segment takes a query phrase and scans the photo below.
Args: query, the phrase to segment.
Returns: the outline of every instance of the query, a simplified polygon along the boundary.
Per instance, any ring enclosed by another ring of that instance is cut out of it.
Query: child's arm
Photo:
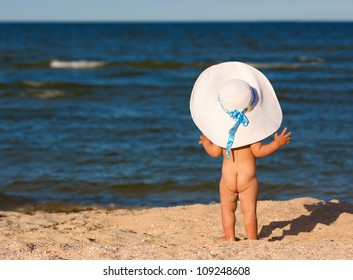
[[[208,155],[215,158],[220,157],[218,156],[222,155],[222,148],[217,145],[213,144],[205,135],[201,135],[200,138],[199,144],[202,144],[204,148]]]
[[[265,157],[271,154],[276,151],[281,147],[290,143],[291,137],[291,132],[285,134],[287,130],[285,127],[280,135],[276,132],[274,136],[274,140],[271,143],[267,144],[263,144],[261,141],[250,145],[251,150],[256,157]]]

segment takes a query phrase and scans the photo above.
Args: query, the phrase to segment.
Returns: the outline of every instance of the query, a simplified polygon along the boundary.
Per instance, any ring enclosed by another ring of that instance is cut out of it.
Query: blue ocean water
[[[353,23],[318,23],[259,22],[251,23],[0,23],[0,203],[3,207],[46,202],[78,203],[125,206],[164,206],[185,204],[218,202],[218,183],[220,176],[221,160],[208,157],[198,143],[200,133],[192,121],[189,110],[189,99],[195,79],[207,66],[226,61],[241,61],[252,65],[264,73],[273,84],[284,113],[283,125],[293,132],[293,139],[291,144],[270,157],[258,160],[258,174],[260,182],[260,199],[288,199],[307,196],[328,200],[333,199],[352,201],[353,157]]]

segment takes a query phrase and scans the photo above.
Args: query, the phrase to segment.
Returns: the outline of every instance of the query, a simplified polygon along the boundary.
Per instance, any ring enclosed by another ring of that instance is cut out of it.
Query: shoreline
[[[42,260],[50,259],[83,260],[115,259],[122,260],[185,260],[189,259],[204,260],[224,260],[228,259],[249,260],[349,260],[353,259],[353,204],[336,200],[324,201],[313,198],[299,198],[285,201],[272,201],[266,200],[258,202],[258,222],[259,240],[252,241],[246,239],[239,205],[236,214],[236,242],[223,242],[216,239],[223,234],[221,225],[219,204],[197,204],[184,206],[131,208],[88,207],[71,211],[60,211],[54,212],[38,210],[32,211],[0,211],[0,260]]]

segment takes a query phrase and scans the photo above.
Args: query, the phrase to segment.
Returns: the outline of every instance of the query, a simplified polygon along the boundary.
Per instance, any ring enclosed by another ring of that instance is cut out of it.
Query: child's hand
[[[219,157],[222,153],[222,148],[212,143],[205,135],[201,135],[200,138],[199,144],[202,144],[204,148],[208,155],[209,155],[212,157]]]
[[[291,132],[290,132],[286,134],[287,128],[285,127],[280,135],[276,132],[274,136],[275,140],[274,138],[275,142],[279,145],[279,147],[290,144],[291,136]]]
[[[206,137],[206,136],[202,134],[200,137],[200,139],[199,144],[205,145],[203,144],[207,143],[211,141]]]

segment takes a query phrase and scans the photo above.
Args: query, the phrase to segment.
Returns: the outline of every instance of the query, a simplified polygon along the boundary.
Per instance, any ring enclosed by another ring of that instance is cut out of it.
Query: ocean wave
[[[21,63],[17,63],[16,62],[15,67],[21,69],[29,69],[33,68],[34,69],[43,68],[64,69],[92,69],[104,67],[109,63],[102,61],[96,61],[80,60],[66,61],[60,60],[54,59],[56,60],[42,61],[36,61]]]
[[[295,62],[282,62],[266,63],[248,62],[248,65],[249,64],[256,68],[263,69],[293,70],[304,69],[314,66],[323,64],[326,61],[322,58],[318,57],[303,56],[299,56]]]
[[[108,182],[96,182],[70,179],[56,180],[48,179],[41,179],[14,181],[9,183],[2,188],[7,189],[11,189],[11,192],[4,193],[0,187],[0,208],[16,206],[26,207],[30,206],[41,205],[43,210],[47,210],[49,205],[63,206],[63,204],[76,205],[87,205],[144,206],[159,206],[182,205],[198,203],[207,203],[218,202],[218,195],[217,188],[215,188],[216,182],[209,182],[201,184],[184,185],[173,181],[159,182],[148,184],[141,182],[129,182],[118,184],[111,184]],[[161,197],[165,198],[162,201]]]
[[[183,63],[176,61],[168,61],[150,60],[143,60],[139,61],[136,61],[126,62],[121,66],[136,68],[158,69],[178,69],[187,66],[189,66],[189,63]]]
[[[87,94],[90,94],[95,91],[95,88],[102,87],[94,84],[75,83],[71,82],[53,81],[42,81],[24,80],[22,81],[14,81],[7,83],[0,83],[0,98],[4,98],[17,96],[24,97],[22,96],[31,97],[42,99],[54,99],[67,97],[82,96],[87,96]],[[105,86],[108,87],[109,85]]]
[[[6,83],[0,83],[0,89],[84,89],[96,87],[101,87],[100,85],[96,85],[92,83],[77,83],[73,82],[55,81],[38,81],[28,80],[25,80],[21,81],[14,81]]]
[[[316,61],[317,62],[305,62],[285,63],[256,63],[248,62],[248,64],[256,68],[261,69],[288,70],[294,70],[303,69],[318,65],[318,64],[322,64],[324,62],[320,62]]]
[[[38,92],[32,95],[35,97],[41,99],[52,99],[56,98],[65,97],[69,95],[69,93],[64,91],[58,90],[43,90],[45,91]]]
[[[61,88],[83,88],[95,86],[96,85],[91,84],[87,84],[71,82],[55,81],[37,81],[29,80],[25,80],[23,81],[19,81],[12,84],[13,86],[20,85],[31,88],[56,88],[54,89]]]
[[[55,60],[43,61],[35,61],[23,63],[18,63],[14,65],[20,69],[35,69],[40,68],[63,69],[70,69],[83,70],[87,69],[108,68],[133,69],[145,69],[162,70],[177,69],[192,68],[194,69],[205,68],[211,65],[205,62],[182,62],[174,60],[143,60],[121,61],[101,61],[79,60],[65,60],[53,59]]]
[[[67,89],[84,88],[92,86],[92,85],[87,84],[75,83],[71,82],[53,81],[41,81],[25,80],[23,81],[18,81],[14,83],[12,83],[12,86],[18,86],[22,87],[26,89],[36,90],[36,89],[40,90],[41,89]]]
[[[50,62],[50,67],[53,68],[63,68],[82,69],[87,69],[98,68],[102,67],[107,63],[100,61],[88,61],[84,60],[72,61],[66,61],[54,60]]]
[[[300,62],[315,63],[323,63],[326,61],[322,58],[318,57],[313,57],[299,56],[298,59]]]

